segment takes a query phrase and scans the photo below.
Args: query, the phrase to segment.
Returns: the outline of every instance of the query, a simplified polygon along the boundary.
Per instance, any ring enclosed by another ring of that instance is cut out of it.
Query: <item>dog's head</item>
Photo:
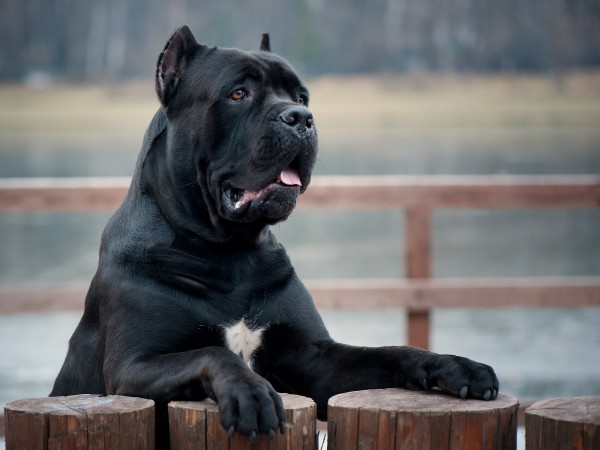
[[[308,91],[289,64],[281,58],[271,53],[268,35],[264,35],[259,51],[247,52],[236,49],[211,48],[197,43],[188,27],[184,26],[175,32],[166,45],[158,60],[156,75],[156,90],[168,120],[168,133],[167,144],[170,148],[166,169],[175,173],[182,183],[196,182],[210,211],[213,222],[272,224],[287,218],[294,208],[297,198],[308,186],[317,153],[317,135],[313,117],[308,108]]]

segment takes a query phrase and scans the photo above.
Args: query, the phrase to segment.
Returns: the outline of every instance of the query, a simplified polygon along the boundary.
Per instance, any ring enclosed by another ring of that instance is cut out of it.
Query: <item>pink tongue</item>
[[[284,170],[279,174],[278,181],[285,185],[292,186],[302,186],[302,184],[298,172],[293,169],[289,168]]]

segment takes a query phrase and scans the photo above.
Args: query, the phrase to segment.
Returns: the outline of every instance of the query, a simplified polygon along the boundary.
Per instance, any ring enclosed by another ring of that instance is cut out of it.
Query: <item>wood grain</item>
[[[11,402],[5,406],[6,432],[6,450],[154,450],[155,431],[154,426],[154,402],[146,399],[120,396],[78,395],[74,396],[28,399]]]
[[[525,412],[526,440],[526,450],[595,450],[600,449],[600,397],[575,397],[571,398],[558,398],[539,401],[531,405]]]
[[[328,449],[333,450],[446,450],[508,450],[516,448],[516,424],[518,401],[512,396],[500,394],[495,401],[463,400],[433,391],[416,392],[399,389],[379,389],[345,393],[335,396],[329,400]]]
[[[272,440],[263,435],[259,435],[255,443],[251,443],[248,437],[236,433],[231,439],[221,423],[217,404],[211,400],[206,400],[199,402],[176,401],[169,404],[169,418],[171,450],[300,450],[314,450],[316,446],[316,404],[310,399],[292,394],[280,394],[282,398],[286,416],[286,426],[284,434],[277,433]]]

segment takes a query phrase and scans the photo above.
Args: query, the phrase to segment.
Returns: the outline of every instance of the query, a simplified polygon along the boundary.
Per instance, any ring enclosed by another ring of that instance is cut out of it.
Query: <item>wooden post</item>
[[[600,397],[577,397],[573,398],[558,398],[540,401],[533,404],[525,411],[526,443],[526,450],[595,450],[600,449]]]
[[[316,450],[316,405],[311,399],[291,394],[281,394],[286,415],[286,429],[283,435],[278,432],[272,440],[263,435],[259,435],[255,444],[251,443],[248,437],[236,433],[233,438],[229,438],[227,431],[221,425],[217,404],[211,400],[205,400],[200,402],[182,401],[177,401],[169,403],[169,422],[171,450],[215,450],[219,449],[238,450],[276,450],[280,449],[305,450]]]
[[[77,395],[75,396],[41,398],[14,401],[5,406],[6,430],[6,450],[110,450],[114,449],[125,450],[155,450],[154,405],[153,400],[121,396]]]
[[[433,391],[408,391],[400,389],[377,389],[340,394],[331,398],[328,407],[328,450],[497,450],[516,450],[516,441],[518,400],[512,396],[500,394],[495,401],[464,400]]]
[[[407,278],[413,280],[427,279],[431,277],[431,210],[425,207],[419,207],[411,206],[406,209],[405,219],[405,270]],[[430,314],[428,309],[409,309],[407,320],[407,341],[409,345],[425,349],[429,349]]]

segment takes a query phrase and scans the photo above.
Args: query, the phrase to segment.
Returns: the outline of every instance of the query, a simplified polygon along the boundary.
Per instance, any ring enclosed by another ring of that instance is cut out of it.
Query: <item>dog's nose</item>
[[[279,118],[288,126],[296,128],[299,133],[304,133],[313,128],[314,122],[313,115],[307,108],[300,106],[291,106],[280,112]]]

